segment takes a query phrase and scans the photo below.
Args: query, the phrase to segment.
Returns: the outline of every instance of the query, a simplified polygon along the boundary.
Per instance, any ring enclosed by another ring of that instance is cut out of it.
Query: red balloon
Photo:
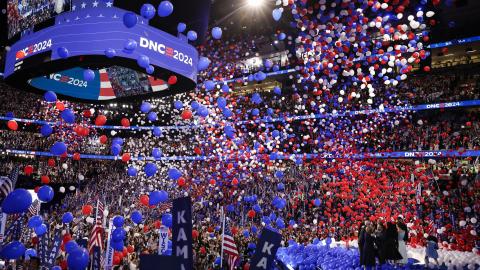
[[[93,209],[94,208],[90,205],[84,205],[82,208],[82,214],[86,216],[88,216],[92,213]]]
[[[134,252],[134,246],[130,245],[128,246],[127,247],[127,251],[130,253]]]
[[[65,104],[64,106],[63,102],[57,101],[56,103],[56,107],[59,111],[63,111],[65,108]]]
[[[108,140],[106,135],[103,135],[99,137],[99,140],[101,144],[106,144],[107,143],[107,139]]]
[[[180,187],[184,186],[186,182],[184,178],[182,177],[180,177],[177,182]]]
[[[426,66],[423,68],[425,72],[429,72],[431,70],[429,66]]]
[[[196,230],[192,230],[192,237],[193,239],[197,239],[199,235],[199,232]]]
[[[38,193],[38,192],[40,188],[40,186],[37,186],[34,188],[34,192],[37,193]]]
[[[121,260],[121,258],[117,255],[116,254],[113,258],[113,264],[115,265],[119,265]]]
[[[250,264],[248,263],[246,263],[243,268],[243,270],[249,270],[250,266]]]
[[[50,178],[48,176],[44,175],[42,176],[41,177],[41,183],[44,184],[49,184],[50,182]]]
[[[232,185],[238,185],[238,183],[239,183],[237,178],[234,178],[232,181]]]
[[[49,167],[54,167],[56,164],[54,159],[53,158],[49,158],[51,159],[48,159],[47,164]]]
[[[189,110],[184,110],[181,114],[182,119],[184,120],[188,120],[192,118],[192,112]]]
[[[122,160],[123,162],[127,162],[129,161],[131,157],[129,153],[124,153],[122,156]]]
[[[83,112],[83,116],[87,118],[90,118],[91,117],[91,113],[90,110],[84,110]]]
[[[254,218],[256,214],[254,210],[250,210],[247,212],[247,216],[250,218]]]
[[[72,241],[72,236],[69,234],[65,234],[63,237],[63,242],[66,243],[70,241],[71,239]]]
[[[173,75],[169,77],[168,82],[169,85],[173,85],[177,83],[177,77],[174,75]]]
[[[24,173],[28,176],[30,176],[33,172],[34,168],[33,170],[33,166],[29,165],[28,165],[24,167]]]
[[[107,120],[106,116],[102,115],[98,115],[96,119],[95,120],[95,125],[100,126],[106,125],[105,124]]]
[[[81,153],[75,152],[72,157],[74,158],[72,159],[76,161],[80,160],[81,157],[80,154]]]
[[[216,183],[217,182],[213,179],[212,179],[208,182],[212,185],[215,185]]]
[[[143,233],[144,231],[145,233],[149,231],[149,226],[148,225],[144,225],[143,229]]]
[[[128,255],[128,251],[127,247],[124,247],[123,251],[122,252],[122,253],[124,257]]]
[[[149,206],[149,196],[145,195],[141,195],[140,198],[141,205],[142,204],[145,206]]]
[[[14,120],[9,120],[7,124],[8,128],[11,130],[16,131],[18,129],[18,125],[16,121]]]
[[[201,153],[201,149],[199,147],[195,147],[194,150],[195,154],[200,155]]]
[[[160,220],[156,220],[154,223],[154,227],[157,229],[159,229],[161,226],[162,225]]]
[[[121,125],[124,127],[129,127],[130,125],[130,121],[126,118],[122,118],[121,121]]]

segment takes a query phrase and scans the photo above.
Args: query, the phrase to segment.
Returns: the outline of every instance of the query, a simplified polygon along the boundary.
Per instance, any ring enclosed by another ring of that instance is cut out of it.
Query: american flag
[[[103,240],[102,235],[104,231],[102,223],[103,219],[104,205],[100,200],[97,200],[97,207],[95,224],[92,230],[89,242],[89,250],[90,254],[93,250],[94,245],[95,246],[99,246],[102,251],[103,249]]]
[[[230,270],[236,269],[235,268],[236,264],[239,258],[239,255],[238,250],[226,219],[225,229],[224,227],[222,246],[225,254],[227,254],[228,258],[228,265]]]
[[[40,208],[40,202],[37,198],[31,205],[28,210],[29,212],[32,216],[34,215],[38,215]]]
[[[19,172],[19,168],[17,165],[12,171],[9,177],[0,177],[0,200],[2,200],[11,192],[12,192],[15,187],[18,177]]]

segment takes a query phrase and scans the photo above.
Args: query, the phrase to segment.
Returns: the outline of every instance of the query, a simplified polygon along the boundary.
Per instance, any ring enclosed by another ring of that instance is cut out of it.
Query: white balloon
[[[474,217],[470,219],[470,221],[472,224],[476,224],[477,223],[477,219]]]
[[[74,186],[70,186],[69,189],[70,191],[74,191],[75,189],[75,187]]]
[[[59,188],[59,192],[62,193],[66,192],[65,191],[65,186],[64,188],[63,186]]]
[[[79,174],[78,178],[81,182],[82,181],[84,180],[84,176],[81,174]]]
[[[62,166],[63,169],[68,169],[68,165],[65,163],[63,163]]]

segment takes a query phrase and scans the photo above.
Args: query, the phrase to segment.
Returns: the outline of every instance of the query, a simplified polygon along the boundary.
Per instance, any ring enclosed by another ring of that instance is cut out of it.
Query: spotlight
[[[257,8],[261,6],[263,4],[264,0],[247,0],[247,4],[251,7]]]

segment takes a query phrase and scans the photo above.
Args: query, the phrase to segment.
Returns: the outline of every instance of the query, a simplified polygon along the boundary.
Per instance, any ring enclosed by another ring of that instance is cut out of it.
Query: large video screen
[[[34,26],[52,18],[63,12],[71,10],[71,4],[72,0],[7,0],[7,2],[8,39],[13,37],[22,32],[32,30]]]
[[[46,91],[51,90],[62,95],[91,101],[100,100],[107,100],[132,97],[142,95],[150,94],[168,89],[168,85],[165,81],[134,70],[129,68],[118,66],[114,66],[102,69],[95,70],[95,79],[91,81],[84,81],[83,74],[84,69],[80,68],[75,68],[39,77],[29,80],[29,84],[35,87]]]

